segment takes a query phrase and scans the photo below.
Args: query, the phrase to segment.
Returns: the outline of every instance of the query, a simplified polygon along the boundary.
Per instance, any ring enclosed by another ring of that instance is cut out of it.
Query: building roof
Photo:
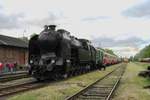
[[[0,46],[11,46],[15,47],[28,48],[28,43],[18,38],[11,37],[2,35],[0,35]]]

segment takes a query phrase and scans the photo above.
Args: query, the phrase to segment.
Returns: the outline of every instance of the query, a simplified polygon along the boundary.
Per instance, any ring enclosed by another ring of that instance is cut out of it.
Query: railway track
[[[18,79],[30,77],[29,76],[27,73],[28,72],[22,72],[20,73],[16,73],[3,75],[0,76],[0,82],[5,82]]]
[[[48,82],[50,81],[45,82],[47,81],[43,82],[38,82],[35,80],[31,80],[31,81],[23,83],[15,84],[16,85],[12,85],[8,86],[10,85],[4,87],[2,86],[3,87],[0,86],[1,87],[0,90],[0,99],[3,98],[13,95],[19,93],[30,90],[38,88],[44,87],[50,84],[50,83],[53,84],[51,83],[56,83],[56,81]],[[61,81],[62,80],[58,80],[57,82]]]
[[[4,97],[12,95],[18,93],[29,90],[39,88],[47,85],[48,84],[41,83],[34,80],[29,82],[24,83],[11,86],[4,87],[0,88],[0,99]]]
[[[100,79],[96,81],[92,84],[88,86],[82,90],[70,97],[66,98],[66,100],[110,100],[114,91],[116,88],[125,70],[126,66],[126,64],[124,64],[120,66],[105,76]]]

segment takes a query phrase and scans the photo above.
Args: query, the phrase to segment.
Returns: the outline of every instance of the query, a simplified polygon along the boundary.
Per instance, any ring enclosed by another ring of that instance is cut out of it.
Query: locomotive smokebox
[[[57,31],[55,31],[56,25],[45,25],[45,29],[41,32],[38,39],[39,43],[38,46],[39,44],[40,50],[41,53],[54,52],[56,51],[56,47],[57,47],[59,39],[59,35]]]
[[[55,31],[56,27],[56,25],[50,25],[48,26],[51,30]]]

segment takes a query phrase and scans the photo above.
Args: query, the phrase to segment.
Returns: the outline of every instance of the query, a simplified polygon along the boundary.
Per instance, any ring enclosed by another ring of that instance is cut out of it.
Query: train
[[[150,63],[150,58],[146,57],[148,58],[139,58],[138,61],[141,62],[145,62]]]
[[[119,57],[110,54],[99,48],[95,48],[91,43],[90,41],[86,39],[82,39],[72,36],[70,32],[64,29],[57,29],[56,31],[56,25],[45,25],[44,30],[39,34],[37,34],[31,37],[29,41],[29,57],[28,61],[29,65],[29,74],[30,74],[38,80],[54,79],[63,78],[67,78],[67,77],[87,72],[98,69],[100,69],[103,67],[114,64],[119,63]]]
[[[111,54],[106,52],[105,50],[101,48],[97,48],[96,51],[97,51],[96,56],[96,65],[99,66],[100,71],[102,67],[103,68],[104,67],[105,68],[107,66],[119,63],[122,61],[121,58],[117,57],[119,56],[113,55]]]

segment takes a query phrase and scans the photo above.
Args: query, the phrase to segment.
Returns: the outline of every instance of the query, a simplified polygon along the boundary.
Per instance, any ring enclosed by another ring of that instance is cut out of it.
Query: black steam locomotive
[[[85,39],[78,39],[75,37],[70,35],[70,32],[67,31],[63,29],[57,29],[59,30],[54,29],[57,27],[54,25],[47,25],[49,26],[45,26],[44,30],[38,35],[33,36],[30,40],[29,43],[29,61],[30,69],[29,71],[36,79],[41,80],[49,78],[51,78],[55,79],[61,77],[67,77],[71,75],[74,75],[86,72],[92,70],[97,69],[96,62],[96,49],[91,45],[90,41],[89,41]]]

